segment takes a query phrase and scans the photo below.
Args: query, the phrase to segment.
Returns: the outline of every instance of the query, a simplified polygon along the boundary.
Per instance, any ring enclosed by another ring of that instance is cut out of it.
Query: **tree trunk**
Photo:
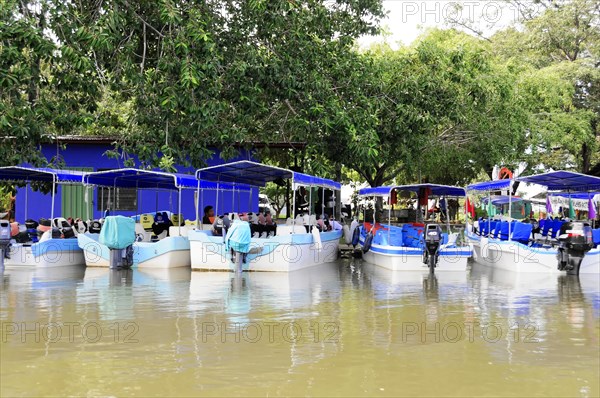
[[[585,174],[589,172],[590,168],[590,164],[591,152],[589,147],[586,142],[582,145],[581,154],[582,159],[581,172]]]
[[[340,191],[334,192],[335,196],[335,209],[334,213],[339,221],[341,218],[341,189]],[[336,177],[336,181],[341,181],[342,177],[342,167],[340,163],[336,164],[336,171],[335,173]]]

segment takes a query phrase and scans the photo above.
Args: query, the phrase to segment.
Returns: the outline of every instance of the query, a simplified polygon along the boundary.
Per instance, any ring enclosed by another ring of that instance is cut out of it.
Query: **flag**
[[[576,219],[576,217],[574,207],[572,202],[572,198],[570,196],[569,199],[569,218],[572,220]]]
[[[475,219],[476,216],[475,207],[468,197],[465,203],[465,213],[469,215],[471,215],[472,219]]]
[[[596,218],[596,212],[595,205],[592,199],[593,198],[589,198],[588,205],[588,219],[592,220]]]
[[[491,200],[489,200],[487,209],[488,217],[493,217],[497,214],[496,210],[496,206],[493,204]]]
[[[546,201],[546,210],[547,214],[552,214],[553,212],[552,205],[550,200],[550,196],[548,194]]]

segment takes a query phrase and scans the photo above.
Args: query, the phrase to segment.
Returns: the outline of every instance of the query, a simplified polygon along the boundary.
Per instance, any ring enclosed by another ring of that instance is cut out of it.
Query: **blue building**
[[[103,217],[104,211],[108,207],[113,215],[117,214],[126,216],[161,211],[177,212],[178,204],[178,192],[172,191],[137,190],[133,188],[117,188],[116,191],[106,188],[86,188],[81,185],[59,185],[55,198],[54,212],[55,216],[89,219],[97,219]],[[84,171],[101,171],[126,167],[121,159],[107,157],[106,152],[114,149],[111,139],[96,137],[62,137],[55,143],[42,146],[41,151],[45,159],[59,158],[65,163],[65,168]],[[217,205],[217,191],[201,191],[200,206],[213,205],[219,213],[235,211],[258,211],[258,189],[253,189],[251,194],[236,192],[234,199],[232,191],[220,191]],[[30,187],[17,188],[16,203],[16,220],[22,223],[27,219],[49,218],[51,213],[51,195],[32,190]],[[194,220],[196,216],[196,190],[182,190],[182,213],[185,219]],[[240,149],[238,157],[227,161],[244,160],[253,160],[251,151]],[[224,163],[216,151],[214,156],[206,161],[209,166]],[[178,172],[192,174],[196,171],[191,167],[176,166]],[[136,168],[140,164],[136,159]],[[202,217],[202,207],[199,212]],[[235,202],[235,209],[231,206]]]

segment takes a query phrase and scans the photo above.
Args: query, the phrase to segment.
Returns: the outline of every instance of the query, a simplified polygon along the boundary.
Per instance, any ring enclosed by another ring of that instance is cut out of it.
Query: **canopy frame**
[[[341,184],[335,181],[306,174],[275,166],[267,165],[252,161],[244,160],[219,165],[202,168],[196,171],[196,179],[203,181],[213,181],[219,184],[222,182],[236,184],[240,183],[259,188],[265,186],[267,182],[272,182],[282,179],[286,179],[291,180],[293,193],[292,204],[292,232],[294,231],[296,215],[296,194],[297,186],[314,187],[319,187],[336,191],[341,190]],[[309,218],[311,213],[312,203],[309,203]]]
[[[79,171],[71,170],[64,170],[48,168],[39,168],[19,166],[5,166],[0,168],[0,180],[5,181],[25,182],[27,186],[25,192],[26,201],[25,206],[26,210],[25,212],[27,220],[28,209],[28,188],[32,182],[52,182],[51,195],[51,220],[54,220],[55,194],[56,185],[82,184],[84,173]]]

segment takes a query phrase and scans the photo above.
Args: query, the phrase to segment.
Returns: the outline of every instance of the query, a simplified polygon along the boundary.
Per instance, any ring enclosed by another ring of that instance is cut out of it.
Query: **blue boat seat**
[[[560,231],[560,229],[564,222],[560,220],[554,220],[552,224],[552,236],[550,236],[554,239],[556,239]]]
[[[488,231],[489,233],[488,227],[489,225],[487,220],[483,219],[481,221],[480,219],[479,225],[480,235],[483,236],[487,235]]]
[[[598,247],[600,246],[600,228],[592,230],[592,236],[593,242],[597,248]]]
[[[512,240],[527,245],[529,242],[533,228],[533,224],[519,222],[514,225],[514,231],[512,231]]]
[[[508,240],[509,226],[509,222],[505,221],[501,222],[499,237],[502,240]]]
[[[553,220],[552,219],[548,219],[546,220],[541,220],[540,223],[541,232],[542,236],[547,237],[551,228],[552,228],[553,224]],[[542,223],[542,221],[544,221],[543,228],[541,227]]]
[[[403,246],[402,231],[399,227],[393,227],[389,230],[378,230],[374,236],[373,243],[379,245]]]
[[[546,219],[541,219],[538,224],[539,226],[540,231],[542,231],[544,228],[546,223]]]
[[[493,237],[493,233],[496,228],[496,227],[498,223],[497,221],[491,221],[489,224],[489,230],[487,230],[487,235]]]
[[[495,226],[493,237],[493,238],[498,239],[500,238],[500,234],[502,229],[502,226],[503,222],[497,222]]]
[[[404,224],[402,232],[404,246],[411,247],[420,247],[420,242],[422,238],[421,233],[422,235],[423,227],[416,227],[409,225]]]

